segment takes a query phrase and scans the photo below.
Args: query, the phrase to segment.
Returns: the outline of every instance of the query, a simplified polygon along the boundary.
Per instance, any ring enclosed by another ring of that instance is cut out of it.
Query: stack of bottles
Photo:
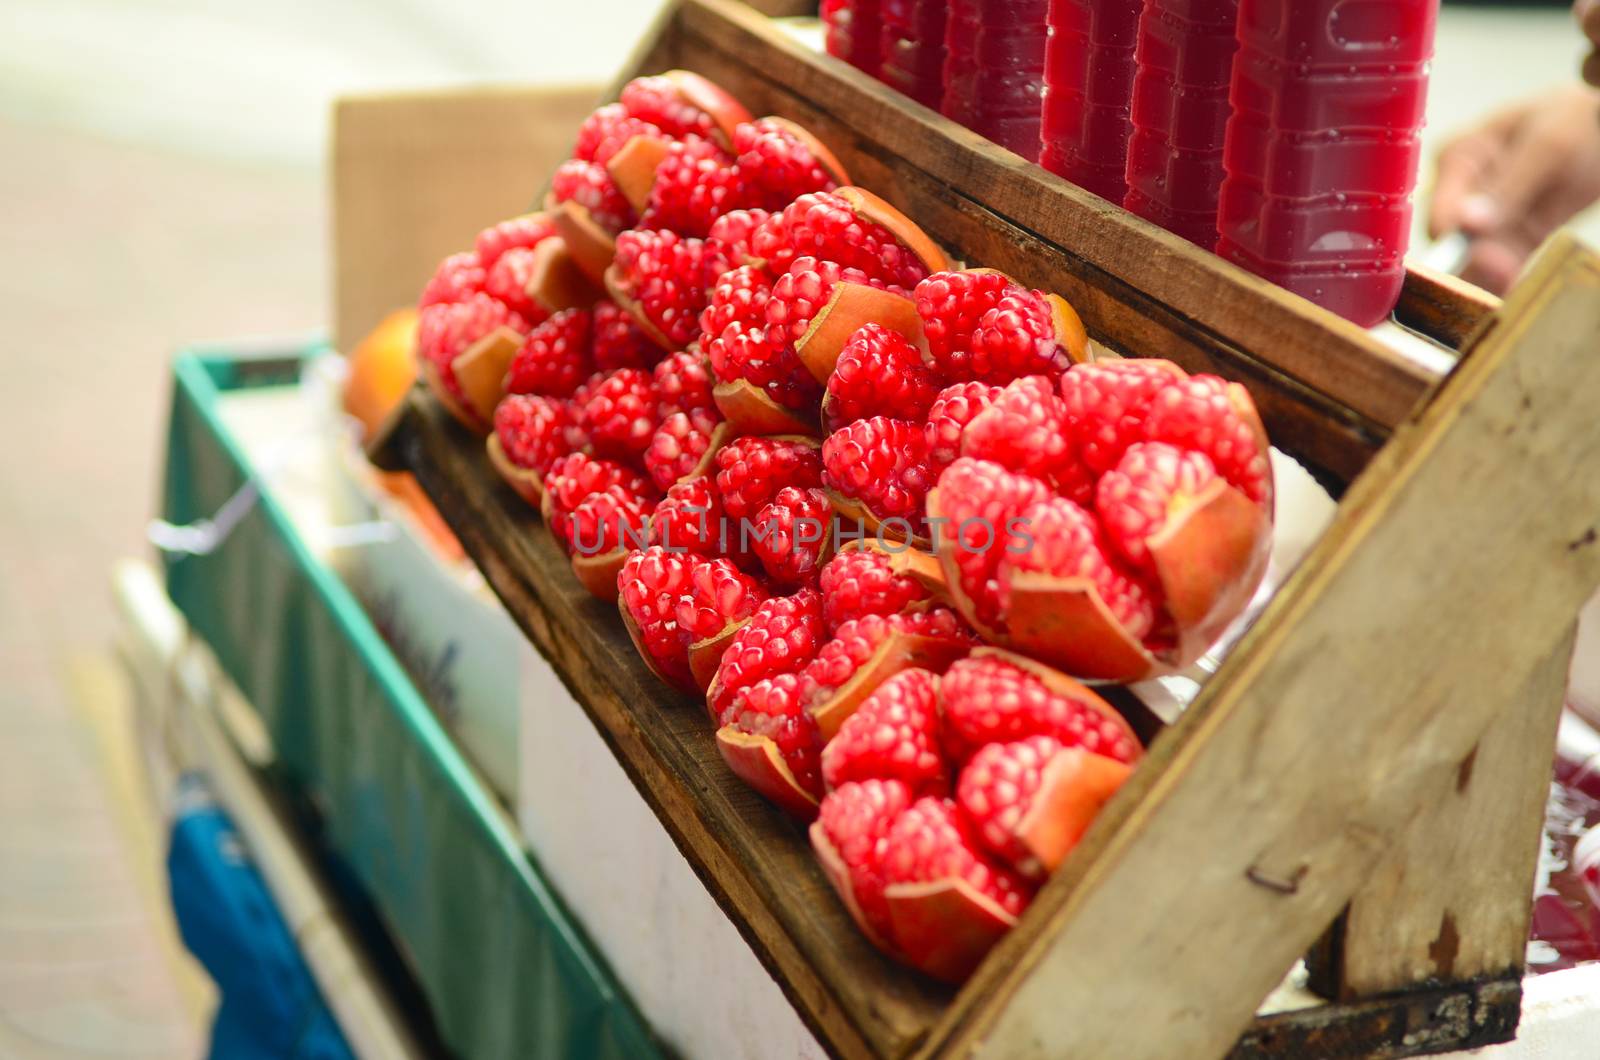
[[[877,78],[882,69],[882,42],[883,34],[879,0],[822,0],[819,12],[825,27],[825,45],[827,52]]]
[[[908,97],[928,107],[939,109],[943,100],[946,51],[947,0],[882,0],[880,12],[882,30],[881,45],[881,79]]]
[[[1136,0],[1055,0],[1051,7],[1042,134],[1041,163],[1053,172],[1110,201],[1121,203],[1126,195],[1126,171],[1131,128],[1130,112],[1136,69],[1136,48],[1142,4]]]
[[[1241,0],[1225,158],[1226,174],[1219,209],[1219,255],[1367,327],[1386,317],[1397,301],[1404,276],[1403,258],[1411,225],[1411,195],[1417,179],[1429,62],[1432,54],[1438,0]]]
[[[1238,0],[1146,0],[1139,26],[1137,70],[1132,92],[1132,132],[1128,149],[1125,208],[1205,248],[1214,248],[1218,237],[1218,208],[1224,172],[1224,137],[1231,110],[1229,95],[1235,53]]]
[[[1049,0],[949,0],[946,36],[946,65],[942,112],[981,135],[1033,162],[1039,158]]]
[[[1420,137],[1439,0],[823,0],[829,51],[1007,148],[1227,259],[1366,327],[1385,319],[1399,297],[1420,155]]]
[[[930,105],[962,126],[974,128],[977,118],[972,108],[979,71],[979,62],[976,45],[980,27],[977,20],[976,0],[949,0],[946,6],[945,63],[942,72],[942,89],[938,102]]]
[[[1049,0],[823,0],[821,11],[825,24],[827,51],[1028,160],[1038,161]]]

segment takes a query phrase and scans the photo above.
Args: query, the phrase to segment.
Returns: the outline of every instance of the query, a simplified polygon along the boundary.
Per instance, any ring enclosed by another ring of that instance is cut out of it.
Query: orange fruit
[[[411,307],[392,312],[350,352],[343,401],[346,412],[362,424],[364,437],[370,437],[403,399],[417,378],[414,348],[419,313]],[[408,509],[416,525],[444,561],[457,562],[464,556],[461,546],[427,495],[410,473],[376,473],[380,485]]]
[[[349,353],[348,360],[349,369],[344,394],[344,410],[363,424],[364,436],[371,436],[391,411],[401,401],[416,379],[414,351],[418,314],[412,307],[393,311]]]

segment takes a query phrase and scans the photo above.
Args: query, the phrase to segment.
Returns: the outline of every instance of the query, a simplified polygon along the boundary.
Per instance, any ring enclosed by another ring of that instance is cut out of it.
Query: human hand
[[[1600,86],[1600,0],[1575,0],[1574,13],[1582,30],[1591,43],[1592,49],[1583,66],[1583,77],[1589,84]]]
[[[1575,83],[1513,105],[1451,139],[1440,153],[1428,227],[1433,238],[1458,230],[1469,238],[1469,254],[1462,278],[1502,294],[1515,279],[1526,259],[1553,231],[1600,196],[1600,94]],[[1600,35],[1600,0],[1580,0],[1580,17],[1594,10],[1590,18]],[[1590,63],[1600,75],[1600,60],[1591,55]]]

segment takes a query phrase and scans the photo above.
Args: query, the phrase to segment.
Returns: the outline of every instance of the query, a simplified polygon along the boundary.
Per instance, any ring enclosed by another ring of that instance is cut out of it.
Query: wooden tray
[[[797,828],[724,770],[701,705],[670,692],[645,671],[613,611],[585,596],[533,512],[499,484],[474,440],[419,390],[377,448],[385,465],[413,469],[517,621],[561,673],[671,835],[824,1045],[839,1056],[969,1055],[1017,1056],[1402,1055],[1502,1040],[1514,1033],[1533,870],[1570,628],[1600,576],[1594,521],[1600,487],[1584,469],[1600,456],[1600,360],[1587,354],[1600,319],[1600,259],[1565,240],[1556,242],[1505,306],[1456,283],[1410,276],[1399,320],[1468,354],[1444,384],[1363,332],[999,150],[835,61],[809,52],[753,12],[727,0],[684,0],[666,11],[626,75],[683,66],[713,77],[759,113],[779,113],[812,127],[862,182],[909,213],[951,250],[1072,299],[1097,342],[1240,380],[1252,390],[1275,441],[1346,494],[1334,525],[1176,727],[1169,729],[1017,927],[959,992],[937,986],[878,956],[844,915]],[[1315,983],[1333,1001],[1255,1021],[1260,1002],[1308,949]]]

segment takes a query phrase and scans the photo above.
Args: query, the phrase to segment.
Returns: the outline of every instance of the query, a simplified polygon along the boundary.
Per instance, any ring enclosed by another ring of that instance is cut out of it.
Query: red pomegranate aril
[[[846,622],[871,615],[888,617],[930,599],[927,589],[913,577],[895,572],[889,554],[868,548],[842,550],[823,568],[819,583],[823,598],[823,613],[828,632],[835,632]]]
[[[752,517],[786,486],[807,489],[821,485],[821,463],[816,445],[804,441],[778,438],[745,437],[733,441],[718,452],[716,483],[727,514],[731,519],[740,520]]]
[[[923,423],[940,393],[938,380],[923,362],[920,351],[901,334],[877,324],[869,324],[857,330],[843,348],[827,385],[826,412],[831,430],[839,430],[853,421],[879,416]]]
[[[824,780],[830,791],[848,782],[875,779],[891,779],[903,781],[916,794],[944,795],[950,782],[940,743],[941,723],[937,695],[938,678],[927,670],[912,668],[893,675],[864,700],[824,748],[821,761]]]
[[[801,671],[813,658],[824,637],[821,598],[815,589],[802,589],[793,595],[771,597],[758,607],[747,624],[735,634],[721,659],[717,673],[708,692],[708,710],[719,725],[728,722],[725,712],[739,691],[767,678]]]
[[[813,585],[818,581],[823,563],[834,544],[833,508],[827,496],[821,489],[789,486],[782,489],[756,515],[751,533],[750,549],[772,583],[780,587],[791,588]]]
[[[649,446],[657,428],[656,398],[649,373],[639,369],[618,369],[588,392],[581,410],[582,421],[596,453],[625,461],[638,460]]]
[[[531,395],[509,394],[498,406],[495,413],[494,428],[505,456],[516,466],[543,473],[562,457],[567,455],[583,444],[583,434],[568,406],[560,400]]]
[[[570,397],[581,384],[593,374],[594,365],[590,355],[591,315],[587,310],[574,308],[558,312],[530,331],[512,362],[507,375],[507,389],[509,393],[536,394],[558,398]]]

